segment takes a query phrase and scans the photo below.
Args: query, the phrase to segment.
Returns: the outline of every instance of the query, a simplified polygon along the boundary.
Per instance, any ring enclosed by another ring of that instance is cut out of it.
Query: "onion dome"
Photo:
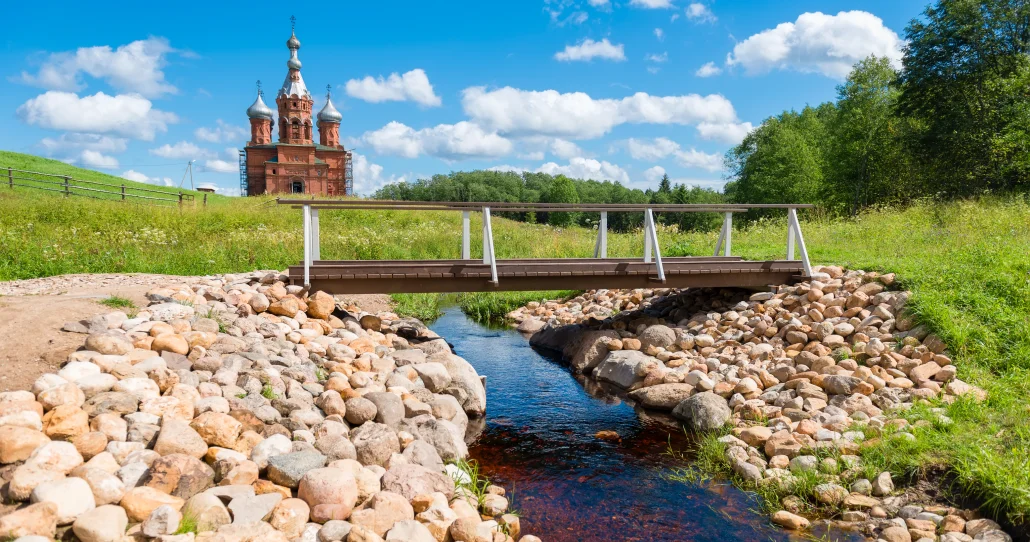
[[[287,43],[287,47],[292,50],[300,49],[301,44],[295,35],[295,31],[288,40]]]
[[[318,122],[341,123],[342,119],[342,115],[333,105],[331,101],[331,94],[327,88],[326,103],[317,116]]]
[[[247,110],[247,114],[249,118],[258,118],[272,120],[273,118],[273,111],[263,102],[261,90],[259,90],[255,101]]]

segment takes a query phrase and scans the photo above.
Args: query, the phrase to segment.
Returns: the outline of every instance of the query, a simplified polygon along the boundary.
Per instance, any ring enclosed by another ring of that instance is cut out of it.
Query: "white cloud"
[[[794,23],[786,22],[756,34],[737,44],[727,59],[727,66],[741,65],[748,74],[760,74],[776,69],[788,69],[802,72],[817,73],[839,79],[845,78],[855,63],[871,55],[886,56],[899,66],[902,55],[903,40],[893,31],[885,26],[879,17],[864,11],[842,12],[835,15],[828,15],[818,12],[801,14]]]
[[[153,140],[157,132],[167,132],[167,124],[178,122],[176,114],[153,109],[150,101],[139,95],[132,94],[110,96],[101,92],[90,96],[80,97],[74,93],[58,91],[49,91],[27,101],[16,110],[23,122],[49,129],[105,134],[109,133],[148,141]]]
[[[161,178],[155,177],[150,177],[142,173],[130,169],[122,173],[121,177],[132,181],[139,182],[161,186],[174,186],[172,179],[168,177]]]
[[[195,137],[202,141],[213,143],[217,143],[244,140],[249,136],[249,130],[245,128],[227,123],[220,119],[216,119],[216,126],[212,128],[204,127],[197,128],[194,133]]]
[[[697,130],[700,137],[707,140],[715,140],[735,145],[740,143],[753,128],[753,125],[749,122],[741,123],[702,123],[697,126]]]
[[[205,171],[228,174],[235,173],[239,173],[239,163],[218,159],[208,159],[203,163],[202,170]]]
[[[78,162],[85,166],[89,167],[105,169],[116,169],[119,165],[117,158],[103,154],[97,151],[87,149],[82,151],[79,157]]]
[[[698,168],[713,172],[723,170],[723,156],[717,153],[706,153],[693,149],[682,149],[679,144],[666,138],[659,137],[652,140],[643,140],[631,138],[626,141],[626,145],[631,157],[638,160],[657,161],[671,156],[675,158],[677,162],[686,167]]]
[[[60,152],[70,150],[90,150],[98,152],[117,153],[125,152],[127,145],[127,139],[87,133],[65,133],[56,138],[45,137],[40,141],[40,145],[49,153]]]
[[[519,142],[524,152],[518,155],[519,158],[536,161],[544,159],[545,155],[548,153],[561,159],[569,159],[587,154],[578,145],[565,139],[542,136],[532,136],[523,138]]]
[[[165,38],[153,37],[137,41],[113,49],[109,46],[84,47],[72,52],[51,53],[34,76],[24,71],[21,75],[21,81],[52,90],[77,91],[86,87],[80,80],[80,74],[84,73],[96,78],[103,79],[116,88],[152,97],[176,92],[176,88],[165,81],[162,69],[166,64],[166,56],[174,51]]]
[[[561,165],[554,162],[548,162],[538,167],[535,171],[552,175],[565,175],[572,178],[618,181],[624,183],[629,182],[629,175],[625,170],[614,164],[604,161],[581,157],[572,157],[567,164]]]
[[[581,139],[601,137],[616,126],[626,123],[676,124],[689,125],[704,122],[735,122],[737,118],[732,103],[723,96],[715,94],[704,96],[693,94],[677,96],[652,96],[642,92],[620,99],[594,99],[584,92],[561,93],[554,90],[528,91],[508,87],[487,91],[485,87],[470,87],[463,91],[463,108],[472,120],[484,128],[504,134],[533,135],[545,135]]]
[[[673,8],[674,6],[670,0],[630,0],[630,5],[633,6],[648,9],[664,9]]]
[[[160,157],[172,159],[195,160],[201,158],[213,158],[216,154],[209,150],[201,148],[193,143],[185,141],[180,141],[173,145],[165,144],[157,148],[149,149],[149,153]]]
[[[659,166],[654,166],[644,171],[643,176],[646,181],[650,183],[654,183],[659,181],[666,173],[666,171],[663,167]]]
[[[655,36],[658,41],[663,41],[664,39],[664,33],[663,29],[659,28],[655,28],[653,32]]]
[[[360,140],[369,145],[379,154],[391,154],[409,158],[415,158],[423,154],[427,154],[448,160],[459,160],[473,158],[487,158],[503,156],[512,152],[512,142],[494,132],[484,131],[479,125],[464,121],[454,124],[441,124],[431,128],[417,130],[395,121],[389,123],[380,130],[365,132]]]
[[[588,2],[591,6],[600,8],[602,7],[606,7],[610,5],[610,0],[588,0]]]
[[[690,4],[686,9],[686,15],[688,19],[700,23],[714,23],[717,19],[709,7],[703,4],[694,2]]]
[[[518,154],[517,157],[521,159],[537,161],[545,159],[546,153],[543,151],[534,151]]]
[[[696,76],[704,78],[713,76],[718,75],[722,73],[722,69],[720,67],[716,66],[714,62],[710,61],[699,68],[695,73]]]
[[[397,177],[397,176],[384,177],[382,174],[384,169],[381,165],[370,162],[364,155],[352,151],[352,164],[354,179],[354,189],[356,193],[369,194],[374,192],[378,189],[387,184],[407,181],[404,176]]]
[[[622,61],[626,59],[623,44],[613,45],[607,38],[603,38],[600,42],[596,42],[588,38],[576,45],[567,45],[564,51],[557,52],[554,56],[555,59],[561,61],[590,61],[595,58],[599,58],[607,60]]]
[[[412,101],[426,107],[440,106],[442,102],[441,98],[435,94],[434,90],[424,70],[420,69],[414,69],[403,74],[391,73],[387,78],[367,76],[361,80],[355,79],[349,80],[345,87],[348,95],[371,103],[378,103],[388,101]]]
[[[680,14],[678,13],[673,13],[670,18],[670,22],[675,22],[680,16]]]
[[[667,52],[664,52],[660,54],[655,53],[649,54],[644,59],[651,62],[659,63],[663,63],[668,60],[668,56]]]
[[[564,159],[570,159],[577,156],[582,156],[583,152],[579,146],[572,142],[559,138],[554,138],[550,144],[550,152],[557,157]]]

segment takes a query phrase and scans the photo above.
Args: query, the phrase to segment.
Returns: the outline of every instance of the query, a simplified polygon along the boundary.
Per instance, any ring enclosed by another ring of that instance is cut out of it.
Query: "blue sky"
[[[209,3],[202,6],[108,2],[102,10],[83,2],[48,3],[45,16],[31,2],[9,5],[0,55],[5,90],[0,100],[5,129],[0,132],[0,148],[48,156],[130,178],[160,184],[179,183],[188,160],[195,160],[195,183],[209,183],[230,194],[239,189],[236,150],[250,137],[245,110],[254,100],[256,79],[262,80],[268,105],[285,77],[291,14],[296,16],[303,76],[320,109],[327,83],[333,86],[333,101],[344,117],[340,131],[346,147],[355,151],[355,189],[366,194],[388,182],[476,168],[528,170],[620,181],[632,187],[654,187],[664,171],[677,182],[719,188],[724,182],[720,156],[750,129],[778,111],[831,100],[851,63],[872,53],[900,59],[904,27],[926,7],[922,1],[846,1],[528,0],[492,2],[453,0],[446,2],[345,2],[283,8],[283,2]]]

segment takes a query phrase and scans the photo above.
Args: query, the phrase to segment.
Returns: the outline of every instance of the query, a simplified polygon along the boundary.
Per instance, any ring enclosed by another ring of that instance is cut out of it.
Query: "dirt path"
[[[53,372],[66,360],[68,355],[84,345],[85,335],[61,331],[63,324],[114,310],[99,303],[103,299],[114,296],[130,299],[138,307],[145,307],[148,302],[144,295],[151,288],[163,284],[189,282],[197,277],[137,274],[80,274],[18,281],[0,282],[0,391],[27,390],[42,373]],[[389,311],[391,304],[388,296],[376,294],[340,296],[341,304],[353,303],[370,312]]]

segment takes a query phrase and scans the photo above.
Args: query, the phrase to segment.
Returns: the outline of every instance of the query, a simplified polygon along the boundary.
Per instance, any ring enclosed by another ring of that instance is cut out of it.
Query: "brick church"
[[[352,195],[351,154],[341,145],[339,131],[343,115],[333,106],[327,86],[326,102],[315,118],[319,139],[317,145],[313,139],[312,98],[301,75],[301,63],[298,57],[298,51],[301,45],[294,32],[286,43],[290,53],[287,76],[276,97],[279,123],[276,143],[271,140],[274,124],[273,111],[263,102],[260,84],[256,100],[247,110],[251,128],[251,139],[241,153],[241,193],[248,196],[266,194],[302,194],[328,196]]]

